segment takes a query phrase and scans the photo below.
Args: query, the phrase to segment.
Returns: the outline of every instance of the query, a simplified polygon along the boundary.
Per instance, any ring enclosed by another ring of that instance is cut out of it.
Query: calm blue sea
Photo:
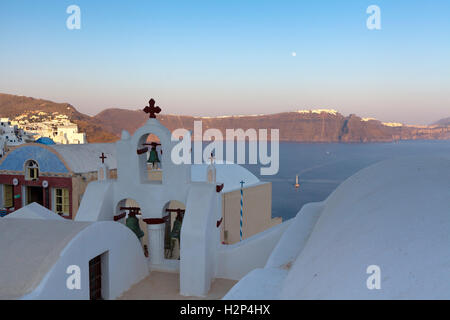
[[[280,168],[278,174],[273,176],[260,176],[259,166],[253,165],[243,165],[262,180],[272,182],[273,191],[272,208],[272,217],[281,217],[285,220],[294,217],[304,204],[324,200],[346,179],[358,171],[374,163],[391,158],[404,156],[425,155],[441,155],[450,156],[450,141],[403,141],[396,143],[350,144],[316,144],[294,143],[280,143]],[[298,174],[301,186],[297,191],[294,187],[296,173]]]

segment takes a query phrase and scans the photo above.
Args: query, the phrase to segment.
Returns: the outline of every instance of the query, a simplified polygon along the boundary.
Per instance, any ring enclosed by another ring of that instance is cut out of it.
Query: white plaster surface
[[[203,183],[193,183],[190,189],[186,209],[189,214],[185,215],[183,222],[180,243],[181,243],[180,258],[180,294],[187,296],[206,296],[210,288],[212,279],[215,277],[216,273],[217,250],[220,243],[220,229],[215,226],[219,218],[220,206],[219,197],[214,185]]]
[[[116,213],[115,210],[114,199],[114,189],[113,182],[109,180],[104,181],[94,181],[89,183],[85,191],[79,208],[75,217],[75,221],[111,221]]]
[[[223,300],[276,300],[282,287],[283,282],[287,275],[288,271],[284,269],[274,268],[258,268],[249,273],[230,290],[223,298]],[[252,293],[250,297],[248,292],[251,287]]]
[[[241,186],[240,182],[243,181],[245,182],[244,187],[249,187],[249,186],[258,184],[261,181],[249,171],[243,167],[237,164],[231,163],[227,163],[225,164],[215,164],[216,170],[216,179],[217,183],[224,183],[224,187],[223,192],[228,192],[240,188]],[[191,175],[192,181],[207,181],[207,172],[208,164],[194,164],[191,168]]]
[[[0,219],[0,241],[1,245],[0,254],[0,268],[1,272],[0,281],[0,299],[15,299],[19,298],[35,289],[52,267],[58,260],[62,251],[67,245],[78,233],[89,225],[89,223],[76,223],[68,221],[25,219]]]
[[[326,201],[325,207],[307,244],[295,263],[286,279],[280,298],[293,299],[450,299],[450,289],[449,273],[450,267],[450,161],[437,158],[419,157],[386,161],[372,166],[359,172],[342,184]],[[381,269],[381,290],[368,290],[366,283],[368,276],[366,270],[369,265],[378,265]]]
[[[103,299],[113,299],[119,296],[125,291],[148,275],[148,265],[141,246],[136,236],[126,227],[119,223],[113,222],[83,222],[48,220],[20,219],[0,219],[0,241],[4,249],[0,250],[0,299],[89,299],[89,261],[95,257],[104,254],[105,258],[102,262],[102,275]],[[81,272],[81,289],[69,290],[66,284],[69,274],[65,272],[70,265],[79,265]]]
[[[446,159],[427,157],[396,158],[379,163],[362,170],[341,184],[323,203],[306,206],[298,214],[307,217],[303,235],[294,235],[302,218],[296,218],[272,254],[263,274],[255,271],[238,283],[225,298],[253,299],[261,296],[282,299],[450,299],[450,284],[448,277],[450,266],[450,161]],[[367,268],[372,265],[380,266],[381,290],[369,290],[367,286],[368,273]],[[282,280],[281,288],[264,285],[276,280]],[[283,281],[279,270],[289,270]],[[284,265],[298,252],[293,264]],[[317,212],[321,216],[313,223]],[[308,228],[310,233],[307,239]]]
[[[72,171],[75,173],[96,172],[101,162],[100,157],[103,151],[106,157],[105,162],[109,169],[117,169],[116,154],[116,148],[114,143],[94,143],[92,144],[76,144],[68,145],[58,144],[47,146],[52,148],[62,156],[64,160]]]
[[[324,207],[323,202],[318,203],[311,203],[304,205],[301,211],[292,220],[291,224],[283,234],[270,256],[265,267],[268,268],[287,268],[293,263],[306,244],[313,229]]]
[[[289,227],[293,221],[291,219],[244,240],[232,245],[221,245],[218,255],[217,275],[219,278],[239,280],[252,270],[258,268],[263,268],[266,264],[270,256],[283,234]]]
[[[32,219],[53,220],[66,220],[54,212],[36,203],[32,203],[15,211],[7,215],[4,219]]]

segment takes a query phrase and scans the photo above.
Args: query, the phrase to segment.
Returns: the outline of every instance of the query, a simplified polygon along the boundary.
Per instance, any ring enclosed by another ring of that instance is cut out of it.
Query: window
[[[3,207],[8,208],[10,208],[14,206],[13,195],[13,186],[11,185],[4,185],[3,188],[3,198],[4,200]]]
[[[65,188],[56,188],[55,191],[55,211],[58,213],[69,214],[69,190]]]
[[[25,167],[26,175],[26,180],[38,180],[39,176],[39,167],[36,161],[32,160],[28,160]]]

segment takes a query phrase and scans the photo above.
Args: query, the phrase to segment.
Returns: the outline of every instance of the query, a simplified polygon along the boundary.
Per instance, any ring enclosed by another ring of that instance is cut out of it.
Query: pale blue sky
[[[265,1],[224,0],[144,1],[57,0],[49,1],[0,0],[0,92],[45,98],[60,102],[69,102],[82,112],[93,114],[110,107],[139,108],[144,106],[150,97],[154,97],[165,113],[203,115],[245,114],[268,113],[315,108],[334,108],[346,115],[351,113],[383,120],[420,124],[426,124],[450,115],[450,1],[365,0]],[[366,8],[373,3],[381,7],[382,31],[371,31],[366,28]],[[66,27],[66,7],[76,3],[81,9],[81,30],[70,31]]]

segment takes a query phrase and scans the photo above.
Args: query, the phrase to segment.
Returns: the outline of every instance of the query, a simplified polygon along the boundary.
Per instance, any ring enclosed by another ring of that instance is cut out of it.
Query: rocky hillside
[[[63,115],[67,115],[70,120],[78,125],[80,132],[86,132],[88,142],[94,143],[99,142],[112,142],[117,140],[117,136],[115,135],[96,123],[94,118],[79,112],[71,105],[67,103],[57,103],[50,101],[28,97],[12,95],[0,93],[0,116],[3,117],[14,118],[20,115],[28,113],[32,113],[36,114],[40,111],[48,113],[55,113]]]
[[[285,141],[310,142],[387,142],[397,140],[438,139],[450,139],[450,126],[437,126],[427,127],[405,126],[398,124],[385,124],[377,120],[365,120],[355,115],[345,116],[337,112],[323,111],[303,112],[291,112],[268,115],[220,117],[213,118],[170,115],[161,115],[157,118],[171,130],[182,128],[193,130],[194,120],[202,120],[203,131],[209,128],[218,128],[224,135],[226,129],[241,128],[270,129],[280,129],[280,140]],[[132,133],[148,119],[142,111],[137,111],[118,109],[107,109],[94,117],[97,123],[119,136],[122,130],[126,130]]]
[[[211,117],[197,117],[173,115],[165,115],[163,110],[163,114],[158,115],[158,119],[171,130],[182,128],[193,130],[194,120],[202,120],[203,131],[209,128],[216,128],[221,130],[225,136],[225,129],[250,129],[279,129],[280,141],[315,142],[386,142],[398,140],[438,139],[450,139],[450,124],[443,123],[430,126],[409,126],[398,124],[383,123],[373,119],[363,119],[355,115],[345,116],[333,110],[323,110],[290,112],[267,115],[247,116]],[[40,110],[47,112],[56,112],[67,115],[72,122],[78,124],[80,132],[86,132],[88,141],[92,143],[97,142],[109,142],[116,141],[120,136],[123,129],[131,133],[144,124],[148,117],[142,110],[109,109],[105,110],[93,117],[80,113],[71,105],[67,103],[56,103],[44,100],[5,94],[0,94],[0,116],[12,118],[24,113]]]

